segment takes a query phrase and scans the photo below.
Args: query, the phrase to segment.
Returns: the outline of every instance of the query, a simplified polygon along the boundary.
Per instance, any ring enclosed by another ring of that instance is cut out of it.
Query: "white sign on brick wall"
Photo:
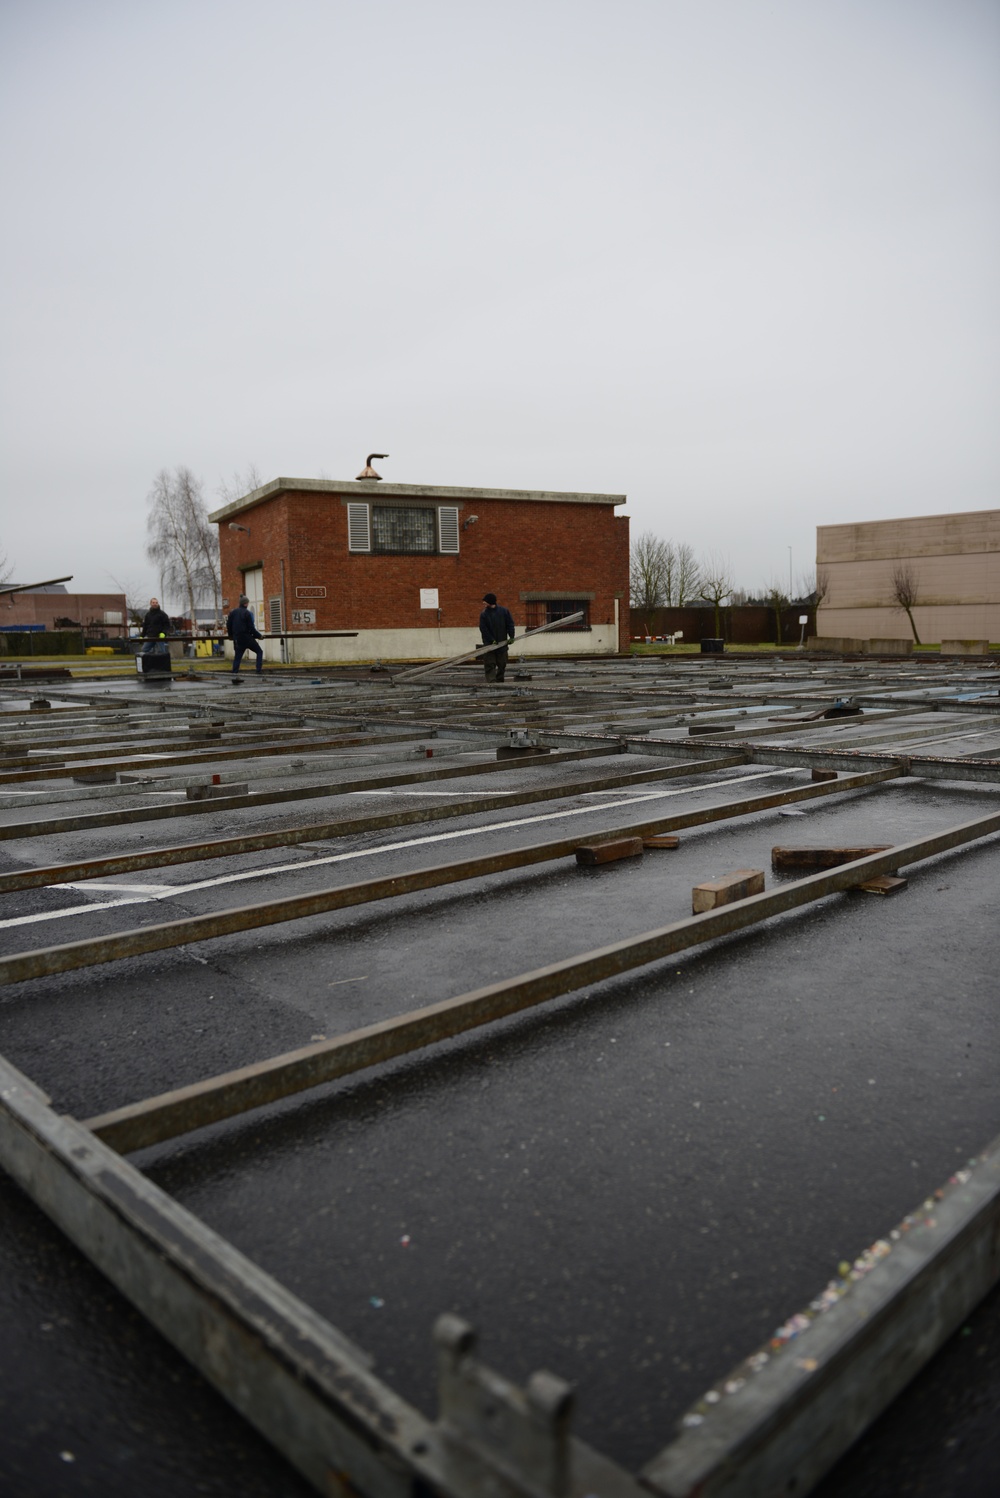
[[[420,609],[439,609],[439,590],[435,588],[420,588]]]

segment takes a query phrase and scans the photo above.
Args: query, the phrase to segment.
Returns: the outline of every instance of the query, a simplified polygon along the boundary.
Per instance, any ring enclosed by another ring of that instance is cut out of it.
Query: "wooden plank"
[[[776,846],[772,848],[772,869],[827,868],[834,867],[887,850],[892,845],[868,845],[855,847],[796,847]]]
[[[868,880],[857,886],[858,892],[882,895],[891,895],[899,892],[907,887],[908,881],[905,877],[883,875]]]
[[[641,857],[643,852],[643,839],[639,837],[629,837],[597,844],[585,845],[576,849],[575,855],[577,863],[582,866],[591,867],[625,859]]]
[[[764,892],[765,880],[763,871],[742,869],[715,881],[708,881],[694,887],[692,891],[692,910],[696,915]]]

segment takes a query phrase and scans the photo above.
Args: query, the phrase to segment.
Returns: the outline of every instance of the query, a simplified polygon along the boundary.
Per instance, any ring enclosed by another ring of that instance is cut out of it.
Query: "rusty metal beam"
[[[118,770],[152,770],[172,766],[180,766],[236,760],[245,761],[247,757],[280,756],[356,746],[360,744],[384,742],[382,735],[368,735],[340,734],[335,737],[296,740],[281,744],[268,743],[264,733],[265,742],[247,743],[238,748],[217,748],[184,752],[147,754],[130,758],[115,758],[112,751],[95,751],[73,756],[71,745],[58,768],[46,768],[42,760],[34,770],[9,770],[0,774],[0,785],[66,778],[72,774],[74,765],[82,767],[97,767],[94,761],[100,761],[100,767]]]

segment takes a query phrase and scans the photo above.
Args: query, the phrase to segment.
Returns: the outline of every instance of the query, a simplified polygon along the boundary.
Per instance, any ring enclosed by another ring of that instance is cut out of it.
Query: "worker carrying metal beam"
[[[480,615],[479,626],[484,645],[496,644],[498,648],[489,652],[482,657],[485,671],[485,678],[488,683],[504,681],[508,658],[509,643],[515,639],[515,624],[510,611],[498,603],[495,593],[489,592],[484,595],[483,601],[486,606]]]

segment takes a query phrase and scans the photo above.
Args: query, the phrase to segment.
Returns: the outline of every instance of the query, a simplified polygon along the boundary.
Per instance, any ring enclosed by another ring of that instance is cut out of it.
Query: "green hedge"
[[[85,654],[82,631],[0,631],[0,655],[9,657],[63,655],[81,655]]]

